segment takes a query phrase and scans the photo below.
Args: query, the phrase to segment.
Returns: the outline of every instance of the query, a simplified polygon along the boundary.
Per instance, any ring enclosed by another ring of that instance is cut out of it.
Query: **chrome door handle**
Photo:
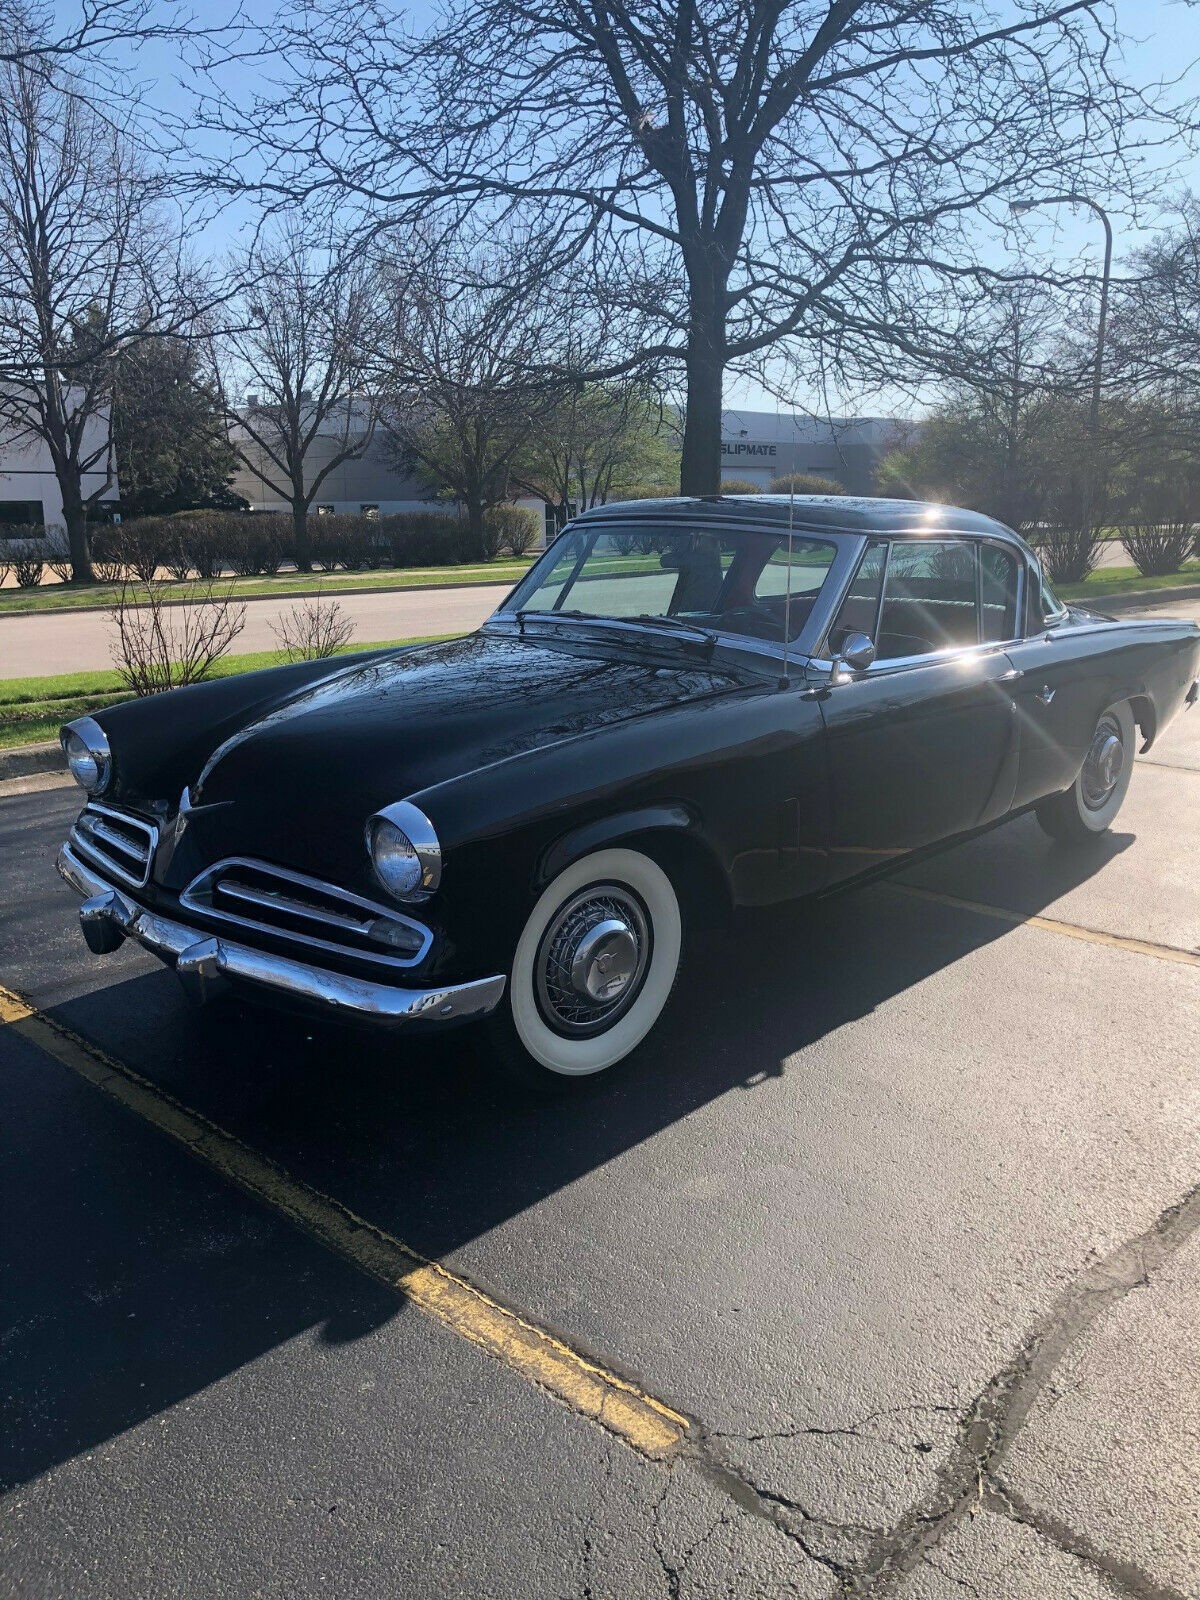
[[[1049,706],[1055,697],[1056,690],[1045,684],[1037,692],[1036,696],[1042,704]]]

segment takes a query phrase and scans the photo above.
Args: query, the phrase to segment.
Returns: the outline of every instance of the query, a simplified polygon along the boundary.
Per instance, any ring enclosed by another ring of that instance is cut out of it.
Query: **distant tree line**
[[[1086,306],[1034,289],[994,296],[955,372],[914,439],[897,443],[877,472],[877,491],[958,503],[998,517],[1039,546],[1055,579],[1078,583],[1094,568],[1106,538],[1119,538],[1142,574],[1175,572],[1200,546],[1200,206],[1189,199],[1175,225],[1135,258],[1118,286],[1104,357],[1104,376],[1097,424],[1093,425],[1088,392],[1095,349]]]

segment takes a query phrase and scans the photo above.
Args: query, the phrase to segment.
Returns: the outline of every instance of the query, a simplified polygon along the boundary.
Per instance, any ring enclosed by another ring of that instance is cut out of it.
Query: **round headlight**
[[[397,802],[371,817],[366,826],[366,843],[377,879],[391,897],[403,901],[418,902],[429,898],[438,887],[441,875],[441,851],[437,836],[428,818],[410,802]]]
[[[76,782],[90,794],[101,793],[107,785],[112,768],[111,754],[107,738],[100,726],[92,718],[85,718],[64,727],[60,736],[69,769]]]
[[[422,872],[420,860],[414,846],[401,829],[386,819],[380,817],[374,819],[370,831],[370,851],[376,876],[389,894],[399,898],[407,897],[420,887]]]

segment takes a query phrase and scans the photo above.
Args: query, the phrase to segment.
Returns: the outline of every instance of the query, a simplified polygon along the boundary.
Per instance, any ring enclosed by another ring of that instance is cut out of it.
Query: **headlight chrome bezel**
[[[112,754],[108,739],[102,727],[90,715],[65,724],[60,731],[60,741],[70,772],[77,783],[88,795],[99,796],[106,792],[110,784],[113,772]],[[93,772],[92,781],[87,781]]]
[[[400,801],[383,808],[368,818],[365,828],[365,843],[376,879],[391,899],[403,904],[418,904],[430,899],[439,888],[442,872],[442,856],[440,843],[432,823],[420,809],[408,801]],[[411,886],[390,879],[380,867],[379,837],[394,837],[410,848],[414,871]],[[391,830],[390,835],[382,833],[385,828]]]

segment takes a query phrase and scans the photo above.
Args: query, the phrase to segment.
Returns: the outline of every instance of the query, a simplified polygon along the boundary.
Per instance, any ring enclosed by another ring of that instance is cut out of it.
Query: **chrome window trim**
[[[158,826],[133,813],[90,799],[73,824],[70,836],[71,843],[100,871],[108,874],[128,887],[140,889],[148,883],[160,837]],[[146,834],[148,843],[145,869],[141,878],[114,863],[109,857],[89,844],[87,837],[80,830],[80,820],[91,812],[141,830]]]
[[[832,676],[832,660],[823,653],[828,647],[828,636],[870,545],[881,541],[887,546],[875,623],[877,632],[886,593],[886,584],[892,544],[896,542],[912,542],[912,530],[875,533],[864,536],[862,549],[852,571],[843,586],[825,628],[812,652],[811,663],[813,668]],[[1024,633],[1004,640],[978,642],[972,645],[952,646],[918,655],[875,662],[871,667],[845,680],[851,682],[870,676],[972,653],[986,654],[1023,643],[1030,635]],[[1022,560],[1023,551],[1014,541],[999,536],[985,533],[966,533],[940,528],[921,537],[931,542],[966,541],[975,545],[992,544],[1010,553],[1016,558],[1018,585],[1014,619],[1019,625],[1026,605],[1028,559]],[[977,589],[979,582],[979,565],[976,559]]]
[[[369,900],[337,885],[254,858],[224,858],[198,873],[179,895],[180,907],[209,920],[231,924],[348,958],[396,968],[408,968],[419,964],[427,955],[433,940],[432,931],[424,924],[392,907]],[[240,868],[264,873],[349,903],[372,914],[374,918],[396,922],[410,928],[422,938],[421,946],[414,955],[391,956],[309,936],[204,904],[195,898],[214,877],[226,870]]]

